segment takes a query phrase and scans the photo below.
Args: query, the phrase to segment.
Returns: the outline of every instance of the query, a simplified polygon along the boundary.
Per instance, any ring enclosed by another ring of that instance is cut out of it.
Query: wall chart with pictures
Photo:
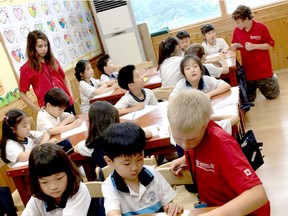
[[[52,1],[48,0],[40,0],[29,3],[19,0],[15,0],[11,2],[7,1],[0,4],[0,23],[1,41],[9,58],[10,63],[13,68],[15,74],[19,76],[19,69],[27,61],[26,50],[27,36],[30,31],[37,30],[41,30],[48,36],[51,46],[52,52],[58,60],[65,71],[71,69],[79,59],[90,59],[98,55],[102,52],[99,42],[91,12],[90,12],[87,1],[78,1],[72,0],[68,1],[56,0]]]

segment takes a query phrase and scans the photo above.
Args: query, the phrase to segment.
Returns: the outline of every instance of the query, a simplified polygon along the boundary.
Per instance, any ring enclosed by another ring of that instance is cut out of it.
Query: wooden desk
[[[145,148],[145,155],[153,155],[164,154],[176,151],[175,146],[170,143],[170,136],[167,134],[164,135],[160,133],[156,135],[151,138],[147,140]],[[150,112],[132,121],[142,127],[146,127],[154,125],[168,127],[167,112],[166,106],[160,104],[157,108]],[[9,168],[6,172],[8,176],[12,177],[20,195],[24,205],[26,205],[30,197],[27,188],[26,179],[28,168],[28,166],[20,166],[22,167]],[[221,102],[231,100],[239,101],[238,87],[232,87],[231,90],[221,95],[214,97],[211,102],[213,107],[221,105]],[[85,170],[88,180],[92,180],[96,179],[92,176],[95,174],[93,170],[91,171],[89,164],[90,158],[81,156],[81,155],[73,152],[70,156],[73,161],[77,162],[81,162]],[[87,138],[87,131],[82,133],[81,133],[68,137],[72,144],[74,145],[83,140]],[[224,114],[236,114],[237,116],[238,110],[237,111],[238,102],[235,106],[231,106],[231,110],[227,113]],[[79,116],[88,123],[88,114],[83,114]],[[125,120],[121,119],[121,122],[130,121],[132,120]],[[60,137],[60,135],[55,137]]]
[[[236,77],[237,72],[236,57],[236,51],[228,50],[228,53],[223,55],[225,55],[226,62],[229,68],[229,73],[227,74],[222,74],[220,77],[220,79],[229,79],[229,82],[232,87],[234,86],[238,86],[237,75]],[[217,55],[210,55],[206,57],[207,59],[217,57]]]
[[[161,87],[161,80],[158,72],[157,71],[157,67],[153,67],[153,68],[138,70],[139,74],[140,74],[143,76],[148,78],[147,82],[146,80],[145,88],[153,89]],[[118,88],[111,93],[113,94],[101,96],[101,95],[95,97],[90,100],[90,103],[92,103],[96,101],[103,100],[108,101],[113,104],[116,104],[120,99],[127,91],[121,88]]]
[[[183,216],[197,216],[201,214],[206,213],[218,207],[208,207],[206,208],[190,209],[184,210],[184,212],[180,215]],[[142,214],[142,216],[167,216],[167,214],[163,212],[159,213],[149,214]]]

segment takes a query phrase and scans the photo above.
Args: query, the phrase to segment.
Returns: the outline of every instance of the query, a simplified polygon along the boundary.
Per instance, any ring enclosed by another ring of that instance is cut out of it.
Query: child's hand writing
[[[79,119],[75,119],[71,124],[72,124],[74,128],[81,126],[81,125],[83,121],[80,117]]]
[[[132,108],[134,108],[134,112],[135,111],[139,110],[144,109],[144,105],[145,107],[144,103],[138,103]]]
[[[176,204],[172,202],[170,202],[170,203],[164,206],[164,210],[168,216],[176,216],[181,213],[183,212],[183,207]]]

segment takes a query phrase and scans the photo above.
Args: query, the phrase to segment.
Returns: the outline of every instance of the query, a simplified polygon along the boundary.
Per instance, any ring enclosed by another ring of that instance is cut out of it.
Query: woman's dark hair
[[[133,123],[129,122],[125,122],[123,123],[115,124],[108,127],[105,131],[102,136],[99,140],[101,146],[105,154],[112,160],[116,157],[123,155],[128,157],[135,154],[143,152],[146,142],[145,133],[141,127]]]
[[[159,51],[158,68],[156,69],[159,69],[163,61],[171,56],[174,52],[177,45],[179,45],[179,41],[176,37],[172,36],[169,36],[164,40],[160,42],[159,47]]]
[[[39,72],[42,70],[42,66],[36,50],[37,40],[40,39],[47,42],[48,49],[46,54],[44,57],[46,64],[50,65],[53,69],[57,70],[57,67],[56,60],[52,52],[51,48],[50,43],[46,34],[41,31],[37,30],[35,30],[31,32],[30,31],[27,37],[27,42],[26,51],[30,65],[31,68]]]
[[[98,143],[96,142],[98,141],[94,142],[93,141],[100,137],[107,128],[112,124],[118,123],[120,122],[119,117],[119,113],[117,109],[110,103],[106,101],[97,101],[92,104],[91,105],[88,113],[89,121],[89,131],[88,136],[86,140],[86,146],[89,148],[94,148],[93,144],[94,145]]]
[[[27,117],[27,114],[23,111],[19,109],[10,109],[4,116],[4,118],[2,124],[2,136],[0,144],[1,148],[1,156],[2,160],[6,163],[7,163],[11,162],[6,158],[6,144],[8,139],[10,139],[18,142],[18,139],[16,133],[12,130],[15,130],[17,126],[23,119]],[[23,147],[23,152],[24,150],[24,145]]]
[[[90,64],[88,60],[79,60],[76,65],[75,70],[75,76],[78,81],[81,81],[82,79],[81,73],[84,73],[85,69],[87,64]]]
[[[247,6],[243,5],[239,5],[236,9],[232,14],[232,18],[235,20],[239,19],[244,20],[247,18],[250,20],[254,19],[253,18],[252,11],[251,13],[251,8]]]
[[[198,56],[191,54],[187,54],[189,55],[185,55],[180,64],[180,70],[184,77],[186,77],[184,71],[184,69],[188,61],[191,59],[196,62],[199,66],[202,72],[202,76],[203,75],[205,71],[204,68],[204,67],[201,61]]]
[[[36,146],[33,148],[29,157],[28,176],[28,184],[31,194],[39,199],[47,202],[47,201],[51,200],[51,197],[43,193],[40,187],[39,180],[44,177],[50,176],[61,172],[65,172],[67,176],[67,187],[65,191],[62,195],[67,198],[71,197],[77,193],[78,191],[81,179],[81,176],[77,167],[66,154],[61,147],[55,144],[46,143]]]

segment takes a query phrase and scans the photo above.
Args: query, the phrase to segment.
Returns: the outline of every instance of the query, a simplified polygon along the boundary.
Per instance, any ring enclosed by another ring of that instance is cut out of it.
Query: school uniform
[[[102,74],[100,77],[100,82],[106,82],[112,80],[117,79],[118,75],[118,72],[114,72],[110,75],[106,74]]]
[[[222,80],[214,78],[214,77],[203,75],[202,77],[203,83],[203,87],[202,89],[198,89],[205,93],[211,92],[211,91],[215,89],[226,82]],[[192,87],[185,78],[182,78],[177,84],[171,93],[170,96],[172,96],[176,94],[181,91],[186,90],[192,89]]]
[[[245,191],[255,186],[262,184],[261,180],[258,177],[247,160],[236,140],[231,136],[229,135],[213,121],[211,120],[208,124],[203,138],[199,145],[191,150],[185,151],[185,156],[187,164],[192,170],[195,179],[196,179],[200,200],[210,206],[221,206],[238,196]],[[266,216],[270,215],[270,204],[268,201],[266,204],[249,215],[262,216]]]
[[[115,170],[114,170],[104,182],[102,186],[102,192],[104,196],[104,205],[106,214],[113,210],[119,210],[122,214],[124,216],[139,214],[144,214],[155,213],[161,211],[163,206],[171,202],[175,197],[176,193],[169,184],[164,178],[154,167],[150,166],[144,166],[138,176],[140,181],[139,188],[139,193],[137,193],[127,186],[124,181]]]
[[[65,112],[62,113],[61,116],[56,118],[49,113],[44,109],[42,108],[39,112],[38,110],[37,119],[37,129],[40,131],[48,130],[55,127],[59,124],[66,118],[72,114]]]
[[[223,50],[228,50],[229,48],[228,44],[226,42],[223,38],[216,38],[216,43],[212,45],[211,45],[205,41],[203,41],[201,45],[204,47],[205,51],[205,55],[209,55],[221,52]]]
[[[35,197],[31,196],[22,214],[22,216],[71,216],[73,215],[86,216],[90,205],[91,199],[89,192],[87,188],[84,183],[80,182],[79,189],[77,193],[75,195],[68,199],[63,201],[58,205],[57,205],[53,203],[47,203]]]
[[[87,82],[83,80],[80,81],[79,84],[80,95],[81,103],[80,107],[81,113],[88,113],[90,106],[90,99],[92,99],[95,95],[93,92],[99,87],[100,87],[100,79],[90,78],[90,83]]]
[[[159,70],[161,79],[162,87],[174,87],[181,78],[183,78],[183,76],[180,70],[180,63],[183,58],[184,57],[178,56],[173,56],[164,60],[160,66]]]
[[[63,89],[68,96],[70,101],[70,106],[72,106],[74,102],[74,100],[69,91],[64,81],[65,77],[65,73],[58,61],[56,59],[56,64],[58,68],[57,70],[54,70],[51,66],[46,64],[46,62],[41,63],[42,69],[43,70],[39,72],[35,70],[30,67],[30,62],[28,61],[20,68],[19,89],[22,92],[26,92],[30,90],[30,85],[32,85],[34,93],[36,94],[39,106],[41,107],[45,106],[44,96],[51,88],[55,87]]]
[[[204,63],[203,65],[205,66],[208,71],[210,75],[211,76],[217,78],[219,78],[221,76],[223,68],[222,67],[218,67],[211,63]]]
[[[144,95],[144,99],[142,100],[139,99],[129,91],[125,93],[125,95],[121,97],[121,99],[115,104],[115,108],[120,109],[124,109],[128,107],[131,107],[135,105],[140,102],[142,102],[146,105],[157,105],[158,103],[158,102],[152,90],[144,88],[143,87],[142,92]]]
[[[20,143],[17,141],[16,141],[9,139],[7,140],[6,147],[5,152],[6,150],[6,158],[11,162],[7,165],[11,167],[18,161],[17,159],[19,154],[30,150],[34,147],[35,144],[39,144],[41,141],[43,136],[43,132],[39,131],[30,131],[30,136],[25,138],[25,141],[24,141]]]

